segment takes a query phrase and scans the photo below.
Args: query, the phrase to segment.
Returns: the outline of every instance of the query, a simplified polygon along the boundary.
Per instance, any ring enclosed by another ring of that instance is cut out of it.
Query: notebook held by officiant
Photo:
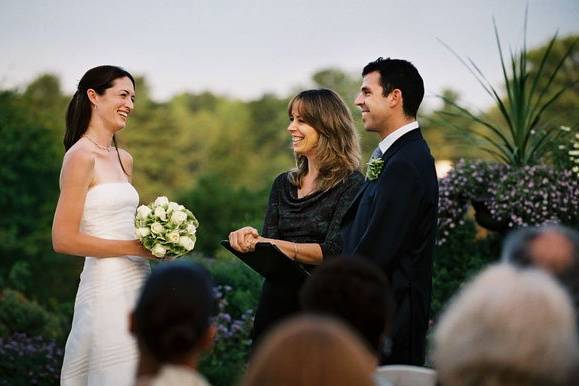
[[[219,243],[252,269],[264,277],[270,280],[283,280],[304,279],[310,276],[310,273],[302,266],[291,259],[281,251],[278,247],[273,244],[260,242],[255,245],[255,251],[244,253],[237,251],[231,247],[228,240],[223,240]]]

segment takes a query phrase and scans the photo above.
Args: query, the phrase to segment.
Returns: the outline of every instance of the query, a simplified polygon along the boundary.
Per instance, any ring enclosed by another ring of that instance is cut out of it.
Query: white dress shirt
[[[381,151],[382,155],[386,153],[386,152],[392,145],[395,141],[404,135],[411,131],[419,128],[419,125],[417,121],[413,121],[397,129],[385,137],[378,145]]]

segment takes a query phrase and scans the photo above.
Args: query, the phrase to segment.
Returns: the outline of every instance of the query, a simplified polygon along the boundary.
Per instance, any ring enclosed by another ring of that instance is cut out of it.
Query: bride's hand
[[[257,242],[259,238],[259,234],[257,230],[252,227],[247,226],[235,231],[234,231],[229,234],[229,240],[231,247],[235,250],[239,252],[246,253],[254,250]]]
[[[136,245],[135,246],[135,251],[134,255],[137,256],[143,257],[147,259],[153,260],[157,260],[159,259],[155,256],[147,249],[137,240],[134,240]]]

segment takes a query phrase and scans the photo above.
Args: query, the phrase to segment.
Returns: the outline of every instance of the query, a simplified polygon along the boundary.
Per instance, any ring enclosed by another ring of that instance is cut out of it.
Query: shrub
[[[460,160],[452,171],[439,182],[439,230],[438,245],[443,245],[457,226],[461,225],[468,208],[469,201],[483,201],[493,220],[504,223],[506,228],[541,224],[551,222],[574,225],[579,222],[579,180],[571,170],[559,170],[549,165],[541,165],[518,167],[486,161],[468,161]]]
[[[235,384],[245,368],[245,365],[251,345],[251,334],[253,323],[253,310],[249,309],[244,312],[239,319],[234,317],[227,311],[231,303],[228,299],[234,291],[231,286],[216,286],[216,296],[218,300],[218,313],[215,318],[215,322],[217,326],[217,334],[214,347],[202,360],[200,364],[200,370],[208,379],[213,386],[229,386]]]
[[[0,386],[59,385],[60,370],[64,352],[62,348],[53,340],[46,339],[39,336],[31,337],[22,333],[15,333],[7,337],[0,338],[0,375]]]
[[[485,266],[499,258],[501,246],[501,237],[497,235],[492,235],[477,240],[475,224],[472,220],[465,220],[455,228],[444,244],[435,247],[433,261],[433,287],[432,314],[436,317],[448,301],[456,292],[464,282],[481,270]]]
[[[262,277],[239,260],[226,252],[223,256],[215,259],[199,258],[194,258],[195,261],[203,265],[208,269],[217,285],[227,289],[225,292],[227,299],[226,312],[237,318],[241,318],[247,310],[255,310],[261,290]]]
[[[55,340],[62,340],[64,333],[61,322],[57,316],[49,312],[37,303],[29,300],[22,293],[9,289],[4,289],[0,294],[0,336],[9,336],[18,333],[24,333],[30,336],[40,336],[45,338]]]

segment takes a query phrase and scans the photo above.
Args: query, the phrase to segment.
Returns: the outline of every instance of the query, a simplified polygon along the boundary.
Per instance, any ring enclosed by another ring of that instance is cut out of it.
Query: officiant
[[[301,92],[291,100],[288,107],[289,123],[287,130],[290,136],[296,162],[295,168],[280,175],[274,180],[270,193],[268,206],[261,235],[254,227],[244,227],[229,234],[229,241],[232,248],[243,253],[254,251],[257,242],[272,243],[291,259],[303,265],[308,271],[322,263],[325,257],[340,255],[342,248],[340,225],[343,216],[363,182],[363,177],[359,171],[360,163],[360,149],[358,136],[349,109],[336,93],[327,89],[316,89]],[[265,279],[254,322],[253,339],[254,347],[265,332],[285,318],[296,313],[299,309],[298,293],[305,279],[292,278]]]

